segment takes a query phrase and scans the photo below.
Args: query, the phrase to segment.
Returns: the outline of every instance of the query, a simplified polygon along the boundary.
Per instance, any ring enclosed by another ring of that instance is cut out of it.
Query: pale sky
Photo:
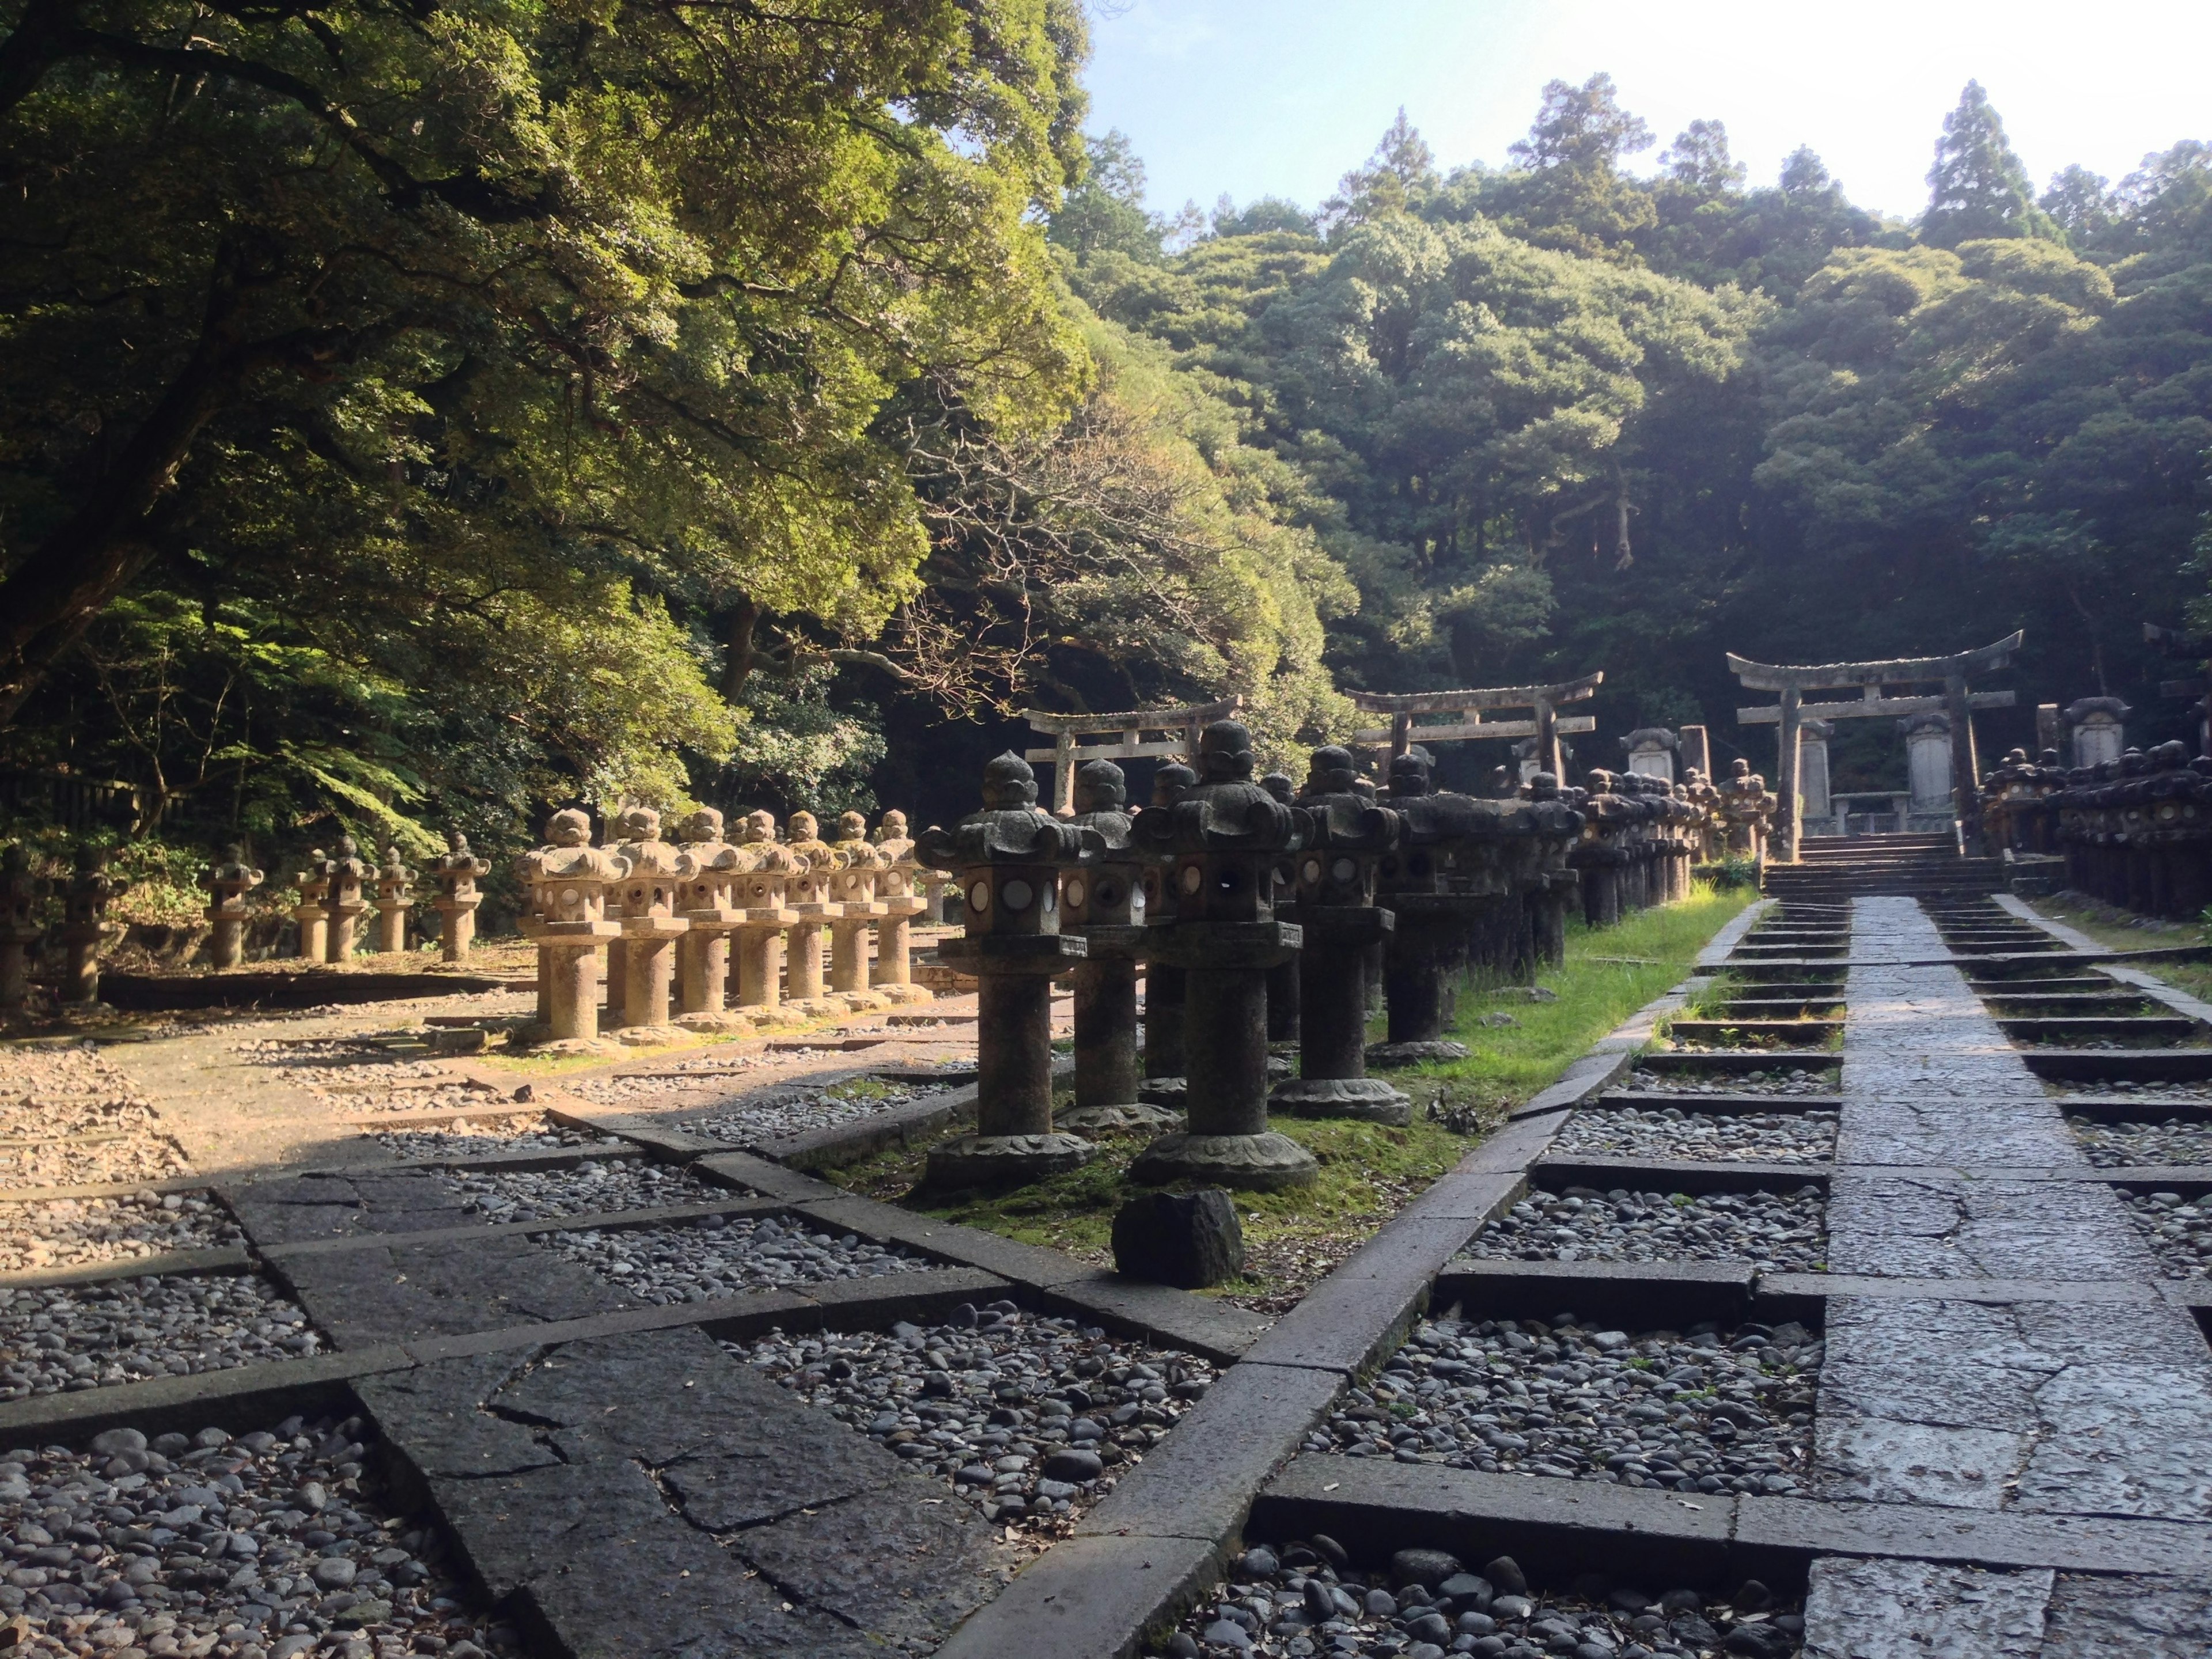
[[[1982,81],[2039,190],[2057,169],[2076,161],[2116,182],[2144,155],[2186,137],[2212,140],[2212,0],[2055,5],[2044,0],[1733,3],[1644,0],[1092,0],[1091,130],[1127,131],[1146,165],[1154,209],[1279,194],[1312,208],[1368,154],[1401,104],[1445,169],[1475,159],[1504,165],[1508,145],[1527,131],[1545,82],[1610,72],[1627,108],[1649,122],[1659,143],[1632,164],[1649,171],[1660,148],[1693,118],[1720,118],[1754,183],[1772,183],[1787,153],[1809,143],[1859,205],[1907,218],[1921,210],[1934,140],[1968,78]]]

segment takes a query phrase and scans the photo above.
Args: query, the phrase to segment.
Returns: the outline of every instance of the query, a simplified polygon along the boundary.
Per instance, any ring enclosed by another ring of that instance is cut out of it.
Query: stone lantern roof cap
[[[922,861],[935,869],[998,863],[1055,863],[1076,861],[1083,854],[1087,841],[1095,848],[1100,841],[1096,832],[1055,818],[1035,806],[1036,790],[1034,774],[1027,762],[1009,751],[991,761],[985,769],[982,809],[962,819],[950,830],[931,825],[915,842]]]

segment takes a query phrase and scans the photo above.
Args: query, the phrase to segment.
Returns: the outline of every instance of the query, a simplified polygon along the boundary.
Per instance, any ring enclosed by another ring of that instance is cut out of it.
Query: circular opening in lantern
[[[1015,878],[1006,883],[1000,890],[1000,901],[1008,909],[1018,912],[1027,908],[1034,896],[1032,887],[1024,880]]]
[[[966,896],[967,902],[970,909],[981,913],[988,910],[990,901],[990,892],[988,882],[977,881],[970,886]]]

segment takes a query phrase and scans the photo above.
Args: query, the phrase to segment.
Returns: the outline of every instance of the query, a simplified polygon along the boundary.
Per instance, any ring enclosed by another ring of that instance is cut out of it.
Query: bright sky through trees
[[[1624,106],[1645,118],[1662,145],[1692,118],[1721,118],[1753,182],[1772,182],[1786,154],[1810,143],[1860,204],[1902,217],[1923,209],[1933,140],[1969,77],[1985,87],[2038,189],[2069,162],[2117,179],[2180,137],[2212,137],[2203,70],[2212,58],[2212,7],[2199,0],[2135,0],[2091,14],[2039,0],[1924,0],[1796,6],[1760,0],[1656,5],[1610,0],[1109,0],[1093,8],[1092,130],[1122,129],[1146,164],[1155,210],[1276,194],[1313,206],[1371,149],[1401,104],[1444,167],[1479,160],[1502,166],[1508,144],[1525,132],[1544,82],[1611,73]],[[1632,164],[1648,171],[1658,146]]]

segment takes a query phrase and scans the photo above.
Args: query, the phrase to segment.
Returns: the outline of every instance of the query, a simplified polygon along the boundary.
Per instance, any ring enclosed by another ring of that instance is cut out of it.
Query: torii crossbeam
[[[1728,665],[1747,689],[1778,691],[1781,697],[1777,706],[1737,709],[1740,724],[1778,723],[1780,811],[1772,839],[1784,862],[1798,860],[1800,839],[1798,740],[1802,720],[1900,716],[1938,711],[1948,714],[1951,727],[1954,796],[1962,834],[1970,849],[1979,845],[1978,770],[1971,719],[1972,710],[2014,706],[2014,692],[1969,693],[1967,677],[2004,668],[2023,641],[2024,629],[1982,648],[1947,657],[1802,666],[1765,665],[1729,653]],[[1804,691],[1858,687],[1862,695],[1856,701],[1806,704]],[[1885,685],[1910,685],[1940,682],[1945,689],[1940,696],[1887,696]]]
[[[1242,708],[1242,697],[1235,696],[1209,704],[1091,714],[1070,714],[1025,709],[1021,715],[1038,734],[1054,737],[1054,747],[1024,750],[1024,760],[1053,762],[1055,770],[1053,791],[1054,810],[1060,817],[1073,816],[1076,768],[1087,760],[1177,757],[1195,763],[1200,732],[1209,723],[1234,716]],[[1098,737],[1105,740],[1078,745],[1079,735]],[[1167,734],[1147,739],[1147,732]]]
[[[1480,738],[1536,738],[1539,764],[1557,778],[1562,770],[1559,737],[1594,732],[1596,725],[1593,716],[1558,716],[1558,706],[1589,698],[1603,681],[1601,672],[1553,685],[1463,690],[1409,694],[1350,693],[1355,706],[1364,711],[1390,714],[1390,726],[1354,732],[1353,742],[1367,746],[1388,745],[1393,757],[1406,752],[1413,742],[1430,743]],[[1485,720],[1486,713],[1524,708],[1531,711],[1526,719]],[[1445,715],[1441,723],[1414,725],[1415,714]]]

